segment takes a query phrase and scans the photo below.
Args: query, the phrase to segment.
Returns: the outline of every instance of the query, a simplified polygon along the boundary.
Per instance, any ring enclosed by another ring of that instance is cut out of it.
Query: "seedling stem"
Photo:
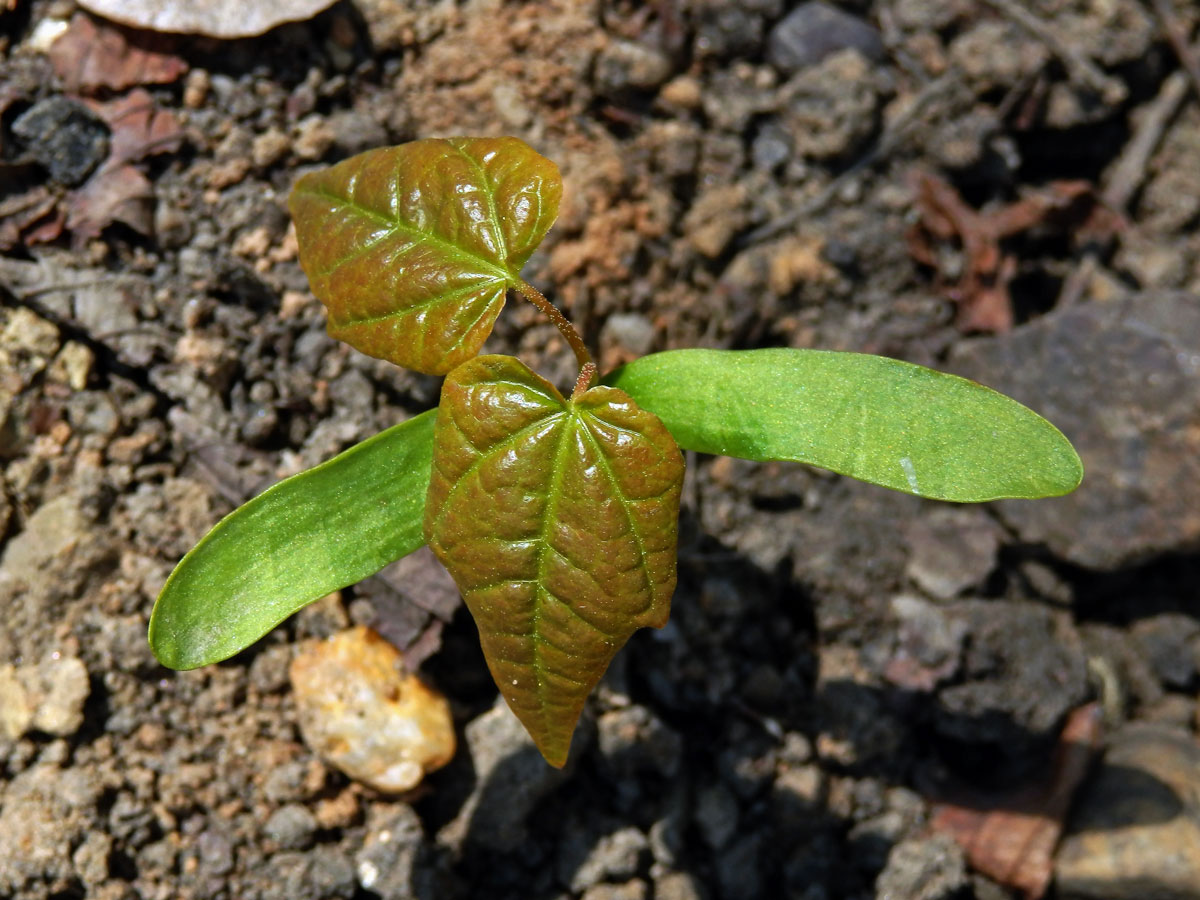
[[[577,397],[590,387],[596,376],[597,368],[582,338],[567,318],[537,289],[522,279],[518,279],[515,286],[518,291],[550,319],[573,350],[580,368],[580,373],[572,397]]]

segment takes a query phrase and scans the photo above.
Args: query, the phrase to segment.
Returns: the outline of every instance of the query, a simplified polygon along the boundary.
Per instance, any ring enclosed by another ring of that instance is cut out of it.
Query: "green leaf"
[[[149,641],[157,658],[170,668],[187,669],[219,661],[249,646],[289,615],[310,602],[368,576],[424,544],[421,522],[429,476],[435,414],[432,410],[382,432],[318,466],[276,484],[223,519],[182,560],[168,579],[153,609],[149,629]]]
[[[748,351],[673,351],[645,357],[608,377],[637,403],[660,417],[683,448],[761,460],[781,459],[805,462],[904,491],[911,491],[905,457],[922,496],[961,501],[1061,495],[1075,488],[1083,475],[1079,459],[1064,437],[1050,424],[1014,401],[969,381],[889,359],[823,351],[775,349]],[[327,593],[353,583],[420,546],[436,414],[429,412],[385,431],[320,466],[278,484],[227,517],[180,563],[162,591],[151,618],[150,640],[156,656],[166,665],[186,669],[218,661],[244,649],[297,609]],[[535,378],[533,392],[563,402],[545,383]]]
[[[683,462],[675,442],[656,417],[637,407],[623,391],[598,386],[568,401],[550,384],[512,357],[483,355],[452,371],[444,384],[434,440],[433,468],[426,511],[426,534],[432,548],[454,578],[478,626],[485,657],[500,691],[552,766],[563,766],[582,705],[618,650],[638,627],[665,625],[676,578],[676,535]]]
[[[299,179],[288,202],[296,227],[300,261],[315,295],[329,309],[328,332],[361,352],[422,372],[441,375],[478,353],[504,303],[506,290],[518,283],[520,270],[556,218],[562,187],[558,167],[516,138],[456,138],[423,140],[367,152]]]
[[[789,349],[725,351],[695,349],[665,352],[644,357],[611,374],[605,381],[626,391],[638,404],[658,415],[682,448],[751,459],[800,461],[917,496],[964,502],[1056,496],[1071,492],[1082,479],[1082,464],[1068,441],[1054,426],[1019,403],[969,380],[892,359],[855,353]]]

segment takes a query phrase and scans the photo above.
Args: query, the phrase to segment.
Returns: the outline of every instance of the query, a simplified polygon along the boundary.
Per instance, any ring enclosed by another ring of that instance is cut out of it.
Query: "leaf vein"
[[[629,523],[631,534],[637,546],[640,566],[644,573],[651,599],[650,606],[657,599],[656,583],[650,571],[646,545],[630,506],[631,502],[622,491],[609,459],[603,450],[599,441],[588,426],[584,423],[583,431],[596,450],[599,463],[612,484],[614,496],[617,500]]]
[[[479,161],[469,154],[454,142],[449,142],[451,146],[462,156],[475,171],[477,176],[485,187],[483,193],[487,203],[489,216],[499,248],[499,254],[507,269],[508,257],[508,251],[503,233],[500,224],[491,183],[485,171]]]
[[[448,508],[453,497],[458,488],[469,478],[476,474],[479,468],[486,462],[488,458],[498,450],[505,448],[516,442],[528,433],[545,424],[552,419],[560,417],[566,413],[556,413],[538,419],[528,425],[524,426],[491,446],[485,451],[478,450],[473,443],[471,445],[479,455],[461,474],[456,477],[442,504],[443,508]],[[448,419],[458,431],[470,442],[470,437],[452,416]]]
[[[439,294],[417,304],[408,306],[375,316],[348,319],[344,322],[337,322],[338,327],[368,325],[417,312],[443,302],[450,301],[490,286],[488,282],[481,282],[476,284],[465,286],[447,293]],[[494,300],[484,305],[484,315],[491,305]],[[475,321],[482,318],[482,314]]]
[[[310,193],[331,203],[343,205],[363,216],[383,223],[392,231],[403,234],[411,239],[414,244],[423,241],[439,248],[447,255],[459,260],[468,259],[473,261],[493,272],[495,276],[509,283],[512,277],[505,267],[499,267],[487,258],[471,252],[432,232],[423,230],[408,222],[398,218],[394,218],[362,205],[352,198],[341,196],[323,187],[309,189]]]

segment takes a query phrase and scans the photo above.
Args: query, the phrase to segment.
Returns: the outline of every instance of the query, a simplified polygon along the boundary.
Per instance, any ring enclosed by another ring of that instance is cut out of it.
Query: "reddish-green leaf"
[[[367,354],[426,373],[443,374],[478,353],[504,303],[506,290],[519,281],[519,272],[557,216],[562,184],[557,167],[516,138],[456,138],[423,140],[370,151],[299,179],[288,202],[295,223],[301,263],[315,295],[329,309],[328,333]]]
[[[660,421],[616,388],[596,387],[568,401],[550,384],[512,357],[482,356],[463,364],[445,379],[434,438],[433,468],[424,525],[429,544],[455,579],[478,626],[485,657],[502,694],[552,765],[563,766],[582,705],[617,651],[638,627],[665,625],[676,578],[677,518],[683,466],[679,449]]]

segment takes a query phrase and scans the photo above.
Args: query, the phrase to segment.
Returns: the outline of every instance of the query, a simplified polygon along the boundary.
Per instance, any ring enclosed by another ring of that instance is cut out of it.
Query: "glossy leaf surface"
[[[683,448],[759,459],[798,460],[905,490],[911,487],[901,465],[902,482],[883,451],[904,445],[923,495],[961,501],[1006,496],[1052,496],[1070,491],[1082,477],[1078,457],[1057,429],[1019,404],[974,383],[895,361],[849,354],[787,349],[744,351],[675,351],[646,357],[609,377],[640,405],[660,413]],[[433,411],[387,430],[314,469],[282,482],[227,517],[180,563],[162,592],[151,619],[151,642],[157,657],[167,665],[187,669],[225,658],[247,647],[289,614],[330,591],[351,584],[420,546],[434,436]],[[922,477],[927,467],[947,464],[949,477]],[[558,397],[538,380],[542,399]]]
[[[423,140],[367,152],[299,179],[288,202],[296,227],[300,261],[315,294],[329,310],[328,333],[367,354],[426,373],[443,374],[478,353],[522,267],[557,217],[562,182],[556,166],[516,138],[456,138]]]
[[[278,483],[225,517],[178,564],[159,595],[150,620],[149,641],[157,658],[170,668],[187,669],[219,661],[246,648],[303,605],[370,575],[423,545],[422,517],[428,484],[435,414],[431,411],[388,429],[320,465]]]
[[[1010,398],[969,380],[905,362],[866,354],[781,348],[747,351],[681,350],[649,355],[610,375],[606,382],[626,391],[637,403],[657,414],[683,448],[756,460],[789,460],[807,463],[917,496],[963,502],[1056,496],[1071,492],[1082,479],[1082,463],[1068,441],[1052,424]]]
[[[551,765],[563,765],[582,705],[620,647],[638,627],[665,625],[675,584],[677,520],[683,465],[677,446],[659,420],[612,387],[596,387],[567,402],[553,386],[512,357],[482,356],[461,365],[445,381],[438,416],[425,530],[432,548],[454,578],[477,624],[486,660],[501,692]]]

